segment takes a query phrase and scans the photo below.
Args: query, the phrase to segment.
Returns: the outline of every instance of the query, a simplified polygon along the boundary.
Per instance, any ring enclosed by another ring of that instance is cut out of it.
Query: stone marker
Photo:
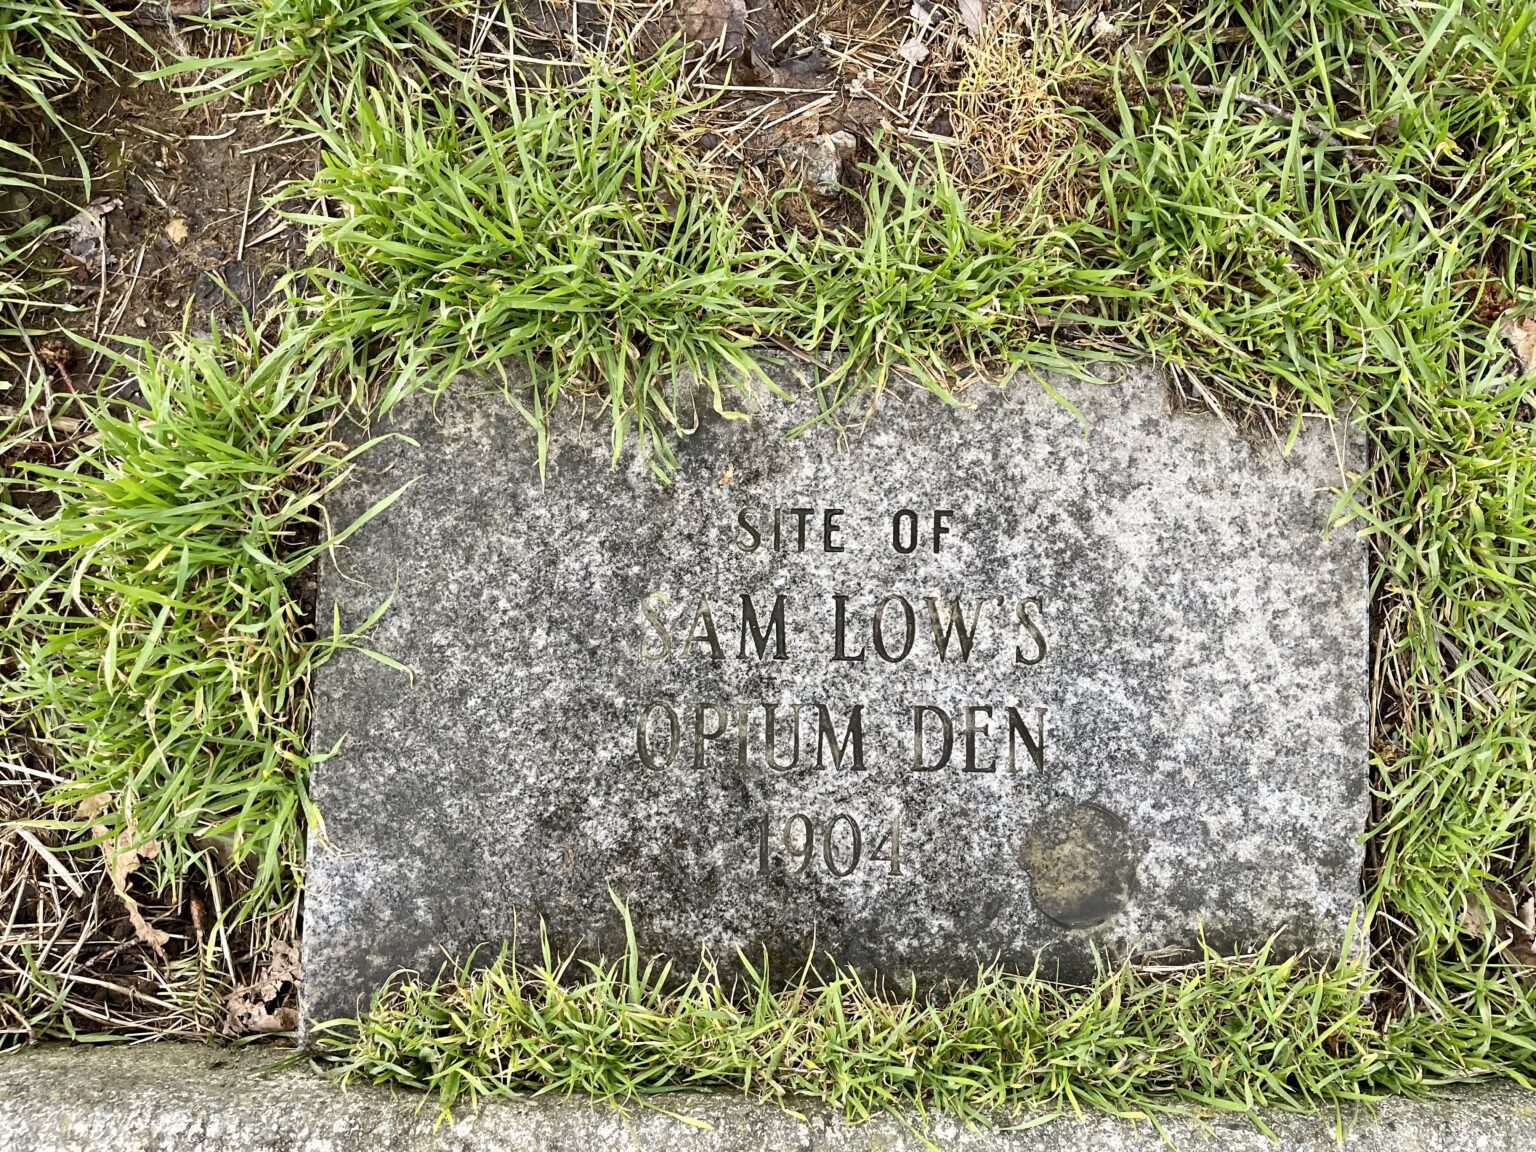
[[[1032,381],[968,394],[973,409],[887,392],[870,424],[841,437],[824,425],[787,440],[809,406],[771,403],[750,422],[707,415],[678,448],[680,472],[668,487],[638,458],[613,471],[605,422],[557,438],[542,485],[525,420],[504,400],[462,387],[435,405],[414,400],[393,418],[395,433],[329,501],[332,523],[343,526],[407,482],[409,489],[340,548],[322,577],[319,619],[354,627],[393,594],[369,646],[414,670],[411,678],[357,650],[341,654],[316,675],[313,749],[341,748],[313,774],[324,830],[313,837],[307,886],[305,1019],[347,1014],[398,967],[434,972],[478,943],[513,940],[534,959],[542,922],[558,951],[618,956],[626,937],[612,893],[628,903],[641,949],[690,967],[702,949],[727,962],[741,949],[787,975],[814,950],[900,982],[966,978],[989,959],[1081,978],[1098,950],[1115,957],[1206,940],[1222,950],[1277,943],[1337,956],[1357,902],[1367,795],[1367,589],[1363,544],[1347,529],[1326,532],[1351,460],[1333,427],[1314,424],[1289,453],[1243,440],[1210,414],[1170,414],[1161,378],[1143,370],[1114,385],[1055,381],[1070,410]]]

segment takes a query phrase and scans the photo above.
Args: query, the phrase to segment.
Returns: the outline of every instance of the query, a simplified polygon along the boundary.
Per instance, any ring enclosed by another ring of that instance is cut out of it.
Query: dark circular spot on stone
[[[1081,804],[1049,814],[1029,831],[1019,857],[1030,875],[1033,900],[1041,912],[1054,922],[1069,928],[1089,927],[1101,923],[1127,906],[1134,887],[1140,855],[1124,820],[1096,804]]]

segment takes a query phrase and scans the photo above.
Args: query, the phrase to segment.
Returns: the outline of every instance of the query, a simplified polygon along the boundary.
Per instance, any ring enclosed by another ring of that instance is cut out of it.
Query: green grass
[[[124,70],[101,44],[100,34],[110,32],[137,39],[110,6],[97,0],[0,0],[0,122],[27,109],[39,109],[55,118],[54,102],[59,94],[99,74]],[[0,155],[9,146],[0,141]]]
[[[425,5],[417,0],[242,0],[201,21],[212,34],[233,39],[235,53],[217,58],[188,58],[168,65],[158,76],[186,80],[185,92],[195,104],[234,94],[270,102],[275,109],[289,113],[307,108],[323,122],[345,114],[375,85],[408,76],[419,82],[458,74],[457,51],[437,26],[443,15],[470,11],[464,0]]]
[[[1235,17],[1213,15],[1169,39],[1161,83],[1217,85],[1225,96],[1131,100],[1142,82],[1125,77],[1111,112],[1098,116],[1112,259],[1134,270],[1151,297],[1134,312],[1119,313],[1140,345],[1187,369],[1228,411],[1274,420],[1303,406],[1329,411],[1351,403],[1362,407],[1374,441],[1373,495],[1357,516],[1376,548],[1375,586],[1382,615],[1376,677],[1384,704],[1378,740],[1379,813],[1367,890],[1383,962],[1404,984],[1398,1030],[1414,1035],[1422,1061],[1443,1069],[1536,1068],[1536,1012],[1526,986],[1533,975],[1507,947],[1508,928],[1479,935],[1462,930],[1463,910],[1490,907],[1487,885],[1520,899],[1536,880],[1536,768],[1530,749],[1536,669],[1536,613],[1531,564],[1536,548],[1532,383],[1493,333],[1492,315],[1505,305],[1531,307],[1533,225],[1526,188],[1535,154],[1536,72],[1526,36],[1536,16],[1532,3],[1395,6],[1295,2],[1250,5],[1238,16],[1254,48],[1225,60],[1208,33]],[[1282,121],[1234,100],[1240,91],[1304,113],[1311,125]]]
[[[269,346],[253,328],[155,348],[143,345],[125,366],[142,399],[131,407],[99,401],[86,404],[86,442],[62,467],[24,461],[0,481],[0,564],[8,574],[0,626],[0,711],[17,731],[26,730],[68,783],[57,790],[58,817],[89,841],[93,822],[116,834],[131,821],[141,839],[158,844],[158,855],[147,864],[155,891],[173,891],[188,874],[219,870],[232,880],[231,924],[295,899],[307,802],[306,689],[310,670],[347,637],[307,629],[300,580],[321,554],[319,500],[344,474],[348,456],[328,435],[338,405],[322,395],[304,355],[304,333],[285,331]],[[79,803],[102,792],[111,800],[105,813],[89,821],[74,816]]]
[[[356,375],[388,381],[383,407],[417,387],[441,388],[462,371],[495,376],[513,362],[527,370],[530,387],[512,397],[545,440],[568,396],[600,396],[613,422],[614,456],[638,433],[665,472],[672,465],[670,442],[693,421],[677,399],[680,380],[703,387],[718,412],[732,408],[732,392],[762,374],[749,353],[783,340],[833,363],[821,384],[836,406],[878,389],[896,372],[946,394],[956,371],[1002,375],[1040,347],[1029,344],[1041,314],[1060,324],[1062,303],[1114,278],[1081,266],[1064,231],[1008,235],[970,217],[956,185],[933,153],[879,159],[867,167],[855,224],[797,229],[784,218],[788,205],[752,203],[727,177],[697,164],[678,118],[702,110],[677,101],[678,55],[628,65],[599,62],[577,83],[529,77],[507,101],[479,91],[412,99],[386,89],[358,105],[347,125],[327,132],[320,175],[291,189],[293,201],[330,205],[324,214],[293,212],[331,263],[312,277],[318,290],[306,303],[323,351]]]
[[[565,393],[599,394],[614,416],[616,454],[630,426],[664,452],[679,423],[672,373],[692,373],[723,404],[721,371],[751,374],[750,337],[782,321],[783,273],[770,254],[754,248],[749,228],[668,134],[677,109],[668,89],[676,72],[673,66],[594,74],[578,87],[533,86],[508,102],[429,97],[418,105],[382,92],[357,107],[356,124],[328,133],[321,173],[292,192],[301,203],[321,198],[341,211],[323,216],[296,214],[336,266],[317,271],[312,323],[325,348],[369,378],[389,380],[383,408],[414,387],[442,387],[462,370],[491,374],[512,361],[528,368],[533,385],[515,400],[542,431]]]
[[[1022,365],[1080,372],[1101,353],[1080,341],[1070,357],[1052,344],[1051,333],[1065,328],[1076,336],[1103,323],[1079,307],[1087,299],[1122,299],[1118,269],[1093,267],[1078,248],[1083,226],[1059,227],[1046,218],[1005,227],[972,211],[939,152],[892,147],[862,168],[863,188],[854,196],[859,210],[856,226],[820,228],[805,236],[775,218],[772,231],[785,239],[773,250],[788,288],[791,313],[777,333],[830,363],[819,384],[829,402],[857,414],[893,377],[917,382],[946,397],[973,380],[1003,380]]]
[[[690,375],[727,411],[757,349],[786,343],[826,363],[825,396],[856,417],[893,375],[951,394],[965,377],[1153,354],[1231,420],[1287,438],[1300,412],[1359,410],[1371,434],[1371,464],[1349,514],[1374,556],[1377,813],[1366,885],[1375,974],[1217,956],[1175,975],[1116,970],[1080,991],[990,972],[948,1004],[878,998],[846,974],[729,989],[707,969],[668,986],[634,954],[612,967],[499,963],[389,990],[326,1057],[351,1075],[430,1088],[446,1099],[543,1087],[619,1099],[699,1085],[825,1098],[857,1117],[902,1104],[979,1118],[1034,1110],[1307,1107],[1489,1075],[1536,1076],[1536,999],[1507,906],[1536,894],[1536,595],[1536,453],[1532,383],[1494,332],[1501,311],[1536,307],[1536,2],[1272,0],[1187,6],[1130,53],[1094,47],[1090,13],[1037,39],[1043,97],[1076,127],[1040,188],[1073,184],[1083,208],[1068,219],[1042,195],[999,214],[972,207],[960,165],[886,141],[843,212],[817,217],[791,195],[766,200],[697,163],[690,136],[707,118],[679,84],[676,59],[598,62],[563,86],[529,73],[508,96],[452,75],[379,82],[392,61],[442,49],[399,5],[347,6],[327,26],[288,0],[258,0],[240,11],[251,45],[218,86],[287,75],[323,137],[322,170],[292,191],[286,210],[312,233],[319,265],[296,294],[275,349],[235,332],[143,359],[144,411],[93,410],[95,437],[76,466],[26,473],[1,489],[14,580],[0,633],[4,701],[23,710],[85,794],[133,796],[139,828],[164,840],[159,884],[211,863],[209,843],[234,845],[254,884],[250,902],[291,900],[304,807],[303,678],[328,645],[300,628],[294,582],[313,561],[314,497],[340,474],[327,423],[356,392],[383,406],[463,372],[527,365],[533,384],[508,394],[546,436],[575,397],[601,399],[614,425],[614,451],[649,450],[665,472],[672,439],[688,431],[671,379]],[[42,492],[45,511],[24,511],[23,493]]]
[[[20,404],[25,398],[19,385],[29,385],[42,378],[44,370],[40,362],[24,352],[28,341],[45,332],[44,319],[58,310],[50,294],[63,283],[63,275],[38,268],[35,256],[47,237],[48,220],[31,222],[12,232],[0,232],[0,369],[10,377],[10,386],[0,391],[0,399]],[[0,176],[0,195],[4,194],[4,178]]]
[[[1117,968],[1085,990],[986,969],[948,1000],[878,994],[851,972],[821,970],[774,974],[748,965],[740,981],[724,980],[708,962],[684,977],[638,956],[631,941],[629,955],[604,966],[554,960],[518,965],[505,952],[478,969],[465,968],[440,987],[403,982],[373,1004],[358,1039],[350,1021],[321,1036],[326,1061],[349,1079],[403,1084],[435,1094],[445,1112],[462,1098],[529,1092],[579,1095],[630,1104],[686,1089],[721,1089],[772,1101],[822,1100],[856,1121],[887,1112],[954,1115],[981,1124],[1026,1122],[1044,1115],[1092,1110],[1144,1116],[1191,1106],[1244,1112],[1263,1107],[1297,1110],[1428,1088],[1438,1077],[1417,1065],[1411,1044],[1380,1032],[1367,1006],[1375,982],[1348,968],[1319,972],[1262,954],[1242,961],[1208,955],[1176,981]]]
[[[0,198],[11,188],[34,188],[39,166],[26,135],[37,126],[57,130],[88,187],[89,173],[85,147],[58,105],[61,98],[85,84],[108,78],[128,81],[132,71],[119,59],[123,47],[147,48],[145,42],[110,5],[99,0],[0,0]]]

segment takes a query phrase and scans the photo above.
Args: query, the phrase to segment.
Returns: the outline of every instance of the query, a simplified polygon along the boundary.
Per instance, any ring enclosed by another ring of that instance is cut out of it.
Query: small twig
[[[1252,94],[1230,90],[1226,85],[1165,83],[1151,86],[1150,90],[1185,95],[1193,94],[1218,99],[1231,95],[1232,100],[1262,112],[1274,119],[1295,124],[1311,137],[1347,152],[1354,152],[1353,148],[1326,129],[1316,126],[1306,119],[1279,105]]]
[[[283,233],[288,227],[288,223],[284,221],[277,224],[269,230],[251,240],[244,247],[242,254],[250,249],[258,246],[268,240]]]
[[[236,262],[242,261],[245,253],[247,236],[250,223],[250,209],[253,196],[256,173],[257,163],[253,162],[249,170],[248,183],[242,214],[242,220],[237,249]]]

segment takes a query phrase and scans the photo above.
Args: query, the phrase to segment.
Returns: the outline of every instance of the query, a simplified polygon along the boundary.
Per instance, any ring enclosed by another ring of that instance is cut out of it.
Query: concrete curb
[[[1243,1119],[1165,1121],[1166,1140],[1152,1126],[1102,1118],[1059,1120],[1023,1132],[972,1132],[951,1120],[937,1120],[921,1131],[888,1118],[850,1126],[825,1109],[812,1108],[802,1120],[778,1108],[722,1094],[686,1094],[665,1100],[674,1116],[643,1110],[620,1111],[575,1100],[547,1099],[498,1102],[465,1111],[442,1123],[420,1097],[360,1086],[345,1090],[305,1069],[270,1070],[280,1053],[271,1049],[227,1050],[195,1045],[160,1044],[103,1048],[43,1047],[0,1057],[0,1151],[22,1152],[522,1152],[905,1152],[935,1147],[960,1152],[1162,1152],[1171,1146],[1187,1152],[1474,1152],[1536,1148],[1536,1095],[1502,1083],[1457,1091],[1433,1102],[1390,1100],[1350,1118],[1270,1116],[1274,1141]]]

